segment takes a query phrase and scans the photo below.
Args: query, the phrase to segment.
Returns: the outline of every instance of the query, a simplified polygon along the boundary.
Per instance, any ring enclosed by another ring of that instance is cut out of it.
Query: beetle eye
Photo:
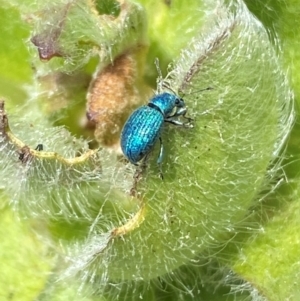
[[[180,103],[180,99],[178,98],[176,98],[175,103],[175,105],[178,105]]]

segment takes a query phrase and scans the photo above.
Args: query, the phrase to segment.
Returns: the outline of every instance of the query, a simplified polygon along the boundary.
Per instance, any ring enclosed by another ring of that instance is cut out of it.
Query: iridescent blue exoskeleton
[[[184,100],[177,95],[165,92],[154,96],[147,105],[142,106],[133,112],[124,125],[121,135],[121,147],[124,154],[130,162],[136,165],[151,152],[157,140],[160,140],[160,152],[157,163],[161,164],[163,156],[163,146],[161,136],[161,132],[164,122],[168,122],[180,126],[188,126],[192,119],[185,116],[187,109],[185,105]],[[187,119],[186,124],[177,119],[179,115]]]

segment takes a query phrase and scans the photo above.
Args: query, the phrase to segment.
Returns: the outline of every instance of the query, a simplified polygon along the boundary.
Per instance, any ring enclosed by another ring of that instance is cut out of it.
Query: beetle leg
[[[188,120],[188,122],[194,121],[193,120],[193,119],[189,117],[186,117],[187,109],[186,107],[182,108],[179,108],[176,113],[175,116],[181,116]]]
[[[184,123],[178,120],[170,118],[167,118],[163,121],[179,126],[184,126]]]
[[[186,116],[186,119],[188,119],[188,122],[182,122],[178,120],[168,117],[167,119],[166,117],[164,121],[175,125],[177,126],[188,127],[192,128],[193,126],[193,125],[189,123],[194,119],[188,118]]]
[[[182,117],[183,117],[188,120],[187,121],[185,124],[192,122],[194,120],[192,118],[185,116],[186,114],[186,110],[183,115],[182,113]]]
[[[174,115],[173,114],[173,118],[175,116],[181,116],[179,115],[185,116],[185,115],[187,112],[187,107],[181,107],[183,108],[178,108]]]
[[[165,121],[170,122],[169,119],[170,120],[171,120],[175,117],[181,116],[185,118],[186,120],[187,118],[187,123],[191,122],[193,119],[189,117],[186,117],[187,109],[186,107],[181,107],[183,108],[178,108],[173,115],[169,116],[165,119]],[[175,124],[180,125],[179,123],[174,123]],[[183,123],[181,124],[183,125],[185,124]],[[173,122],[171,121],[172,124]]]
[[[187,108],[185,107],[181,107],[183,108],[176,108],[176,109],[173,115],[169,115],[168,118],[171,118],[176,117],[182,115],[180,116],[185,116],[186,112],[187,112]]]
[[[164,150],[162,141],[161,137],[159,137],[160,145],[160,151],[159,156],[157,160],[157,164],[159,165],[159,171],[161,179],[163,179],[162,167],[162,163]]]

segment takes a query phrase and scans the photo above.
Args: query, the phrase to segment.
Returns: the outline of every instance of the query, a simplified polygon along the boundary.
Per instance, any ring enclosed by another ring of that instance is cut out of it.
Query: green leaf
[[[53,264],[53,258],[51,258],[48,245],[40,241],[33,231],[33,227],[40,230],[43,228],[46,230],[42,222],[34,221],[18,221],[17,217],[8,209],[6,208],[0,210],[0,236],[1,240],[0,255],[1,268],[0,285],[0,294],[1,300],[18,300],[23,301],[34,300],[44,287]],[[44,231],[45,239],[48,231]],[[2,201],[4,199],[2,194]]]
[[[141,0],[140,2],[145,6],[149,21],[148,24],[148,36],[150,42],[145,75],[147,80],[154,85],[157,77],[157,71],[153,63],[156,58],[159,58],[160,65],[164,74],[165,74],[169,63],[175,58],[179,56],[180,52],[199,31],[205,20],[204,11],[203,9],[207,3],[203,4],[202,1],[195,1],[191,0],[185,1],[173,1]]]
[[[239,253],[233,267],[234,271],[252,284],[264,296],[269,300],[299,300],[299,265],[300,249],[299,230],[300,232],[299,221],[300,208],[298,200],[300,195],[294,196],[294,201],[283,206],[278,214],[274,216],[257,236],[247,244],[244,244],[243,248]],[[300,187],[295,187],[297,191]]]
[[[226,235],[227,231],[243,221],[249,209],[260,197],[260,193],[270,185],[270,180],[276,173],[278,166],[273,164],[277,159],[293,122],[293,102],[286,77],[267,34],[263,27],[247,10],[241,2],[227,7],[218,7],[218,15],[208,14],[209,29],[196,36],[174,66],[167,80],[175,91],[179,89],[187,94],[184,97],[189,108],[188,114],[195,119],[194,129],[167,127],[162,135],[166,151],[163,167],[164,177],[163,182],[158,176],[158,169],[155,164],[157,152],[153,156],[151,163],[137,189],[144,206],[121,233],[122,239],[117,239],[110,233],[98,235],[97,224],[94,235],[83,247],[76,260],[68,273],[72,273],[86,268],[91,275],[98,274],[104,284],[110,279],[121,282],[125,280],[148,280],[165,274],[192,260],[197,254],[211,248]],[[212,91],[198,92],[202,87],[213,87]]]
[[[26,96],[25,84],[30,84],[32,81],[32,70],[29,61],[29,53],[26,44],[29,34],[29,28],[20,18],[18,11],[13,9],[9,9],[4,6],[0,7],[1,29],[0,52],[0,97],[8,98],[11,102],[11,104],[21,103],[25,101]]]
[[[99,291],[109,300],[118,297],[129,300],[143,296],[146,300],[165,299],[191,300],[195,297],[220,300],[229,291],[220,289],[215,297],[211,292],[225,283],[222,279],[215,283],[201,282],[200,272],[189,273],[189,265],[197,265],[198,255],[221,258],[216,250],[236,232],[251,234],[256,226],[244,223],[253,206],[268,192],[276,188],[274,182],[281,166],[280,156],[294,119],[292,94],[278,54],[273,47],[279,40],[270,40],[265,29],[247,10],[241,2],[230,2],[229,6],[220,5],[215,9],[211,9],[212,3],[207,3],[206,11],[198,2],[193,1],[188,5],[179,1],[152,1],[147,4],[149,15],[150,39],[149,65],[153,65],[154,57],[160,56],[162,69],[179,53],[184,44],[190,43],[169,69],[170,73],[166,79],[172,89],[182,95],[188,107],[188,115],[194,119],[194,128],[166,127],[162,135],[166,153],[163,164],[164,181],[159,178],[156,163],[158,148],[154,151],[148,168],[136,188],[138,198],[127,197],[132,185],[135,167],[120,161],[117,156],[104,150],[82,164],[69,166],[55,160],[38,159],[24,167],[18,159],[18,148],[6,143],[1,156],[2,184],[9,195],[14,197],[15,208],[28,215],[36,215],[48,221],[48,227],[54,236],[53,244],[60,242],[71,261],[71,267],[65,274],[80,272],[68,287],[67,279],[61,284],[52,283],[51,290],[38,288],[46,298],[53,295],[53,300],[76,297],[76,290],[88,283],[84,298]],[[69,16],[67,29],[61,37],[62,44],[72,57],[69,62],[57,57],[49,66],[35,64],[42,73],[56,70],[72,71],[85,64],[90,57],[90,45],[108,45],[107,51],[113,49],[113,56],[139,41],[144,41],[143,31],[145,22],[143,12],[137,5],[128,11],[128,23],[109,23],[105,37],[100,39],[102,31],[97,31],[96,20],[86,3],[80,2]],[[22,110],[14,109],[18,116],[8,115],[13,132],[33,148],[41,141],[47,149],[71,157],[87,149],[86,141],[73,139],[66,130],[55,129],[32,100]],[[255,271],[260,267],[269,268],[275,282],[266,282],[261,292],[271,296],[276,294],[274,283],[279,279],[290,281],[297,271],[291,267],[283,268],[292,261],[283,260],[279,271],[268,266],[271,260],[259,261],[260,250],[266,252],[272,235],[278,235],[278,244],[272,244],[285,258],[290,256],[287,249],[281,250],[279,244],[287,242],[271,225],[296,220],[297,208],[287,206],[285,220],[280,213],[266,227],[266,236],[244,246],[251,265],[257,264]],[[30,8],[27,2],[18,7],[24,16],[30,16],[33,10],[47,16],[54,27],[60,14],[50,14],[52,5],[35,2]],[[233,268],[245,280],[249,280],[257,290],[264,273],[253,273],[237,261]],[[8,80],[4,71],[1,82],[4,93],[23,99],[21,87]],[[292,240],[291,260],[297,258],[295,247],[297,228],[293,225],[280,230]],[[299,151],[297,134],[295,130],[288,151],[293,155]],[[296,287],[287,286],[280,291],[281,295],[296,294]],[[45,21],[42,16],[34,29],[44,31]],[[176,272],[187,266],[186,281]],[[297,164],[293,163],[290,174],[298,178]],[[29,70],[18,73],[23,84],[26,80]],[[12,58],[5,52],[2,58],[6,62]],[[18,14],[12,24],[20,27]],[[24,62],[19,68],[26,70],[29,64]],[[232,251],[226,264],[236,255]],[[286,190],[297,191],[297,187],[291,186]],[[284,49],[292,54],[296,48]],[[158,93],[165,88],[159,83]],[[58,0],[57,7],[66,3]],[[139,24],[142,30],[134,33]],[[199,92],[210,86],[212,90]],[[1,146],[6,138],[1,135]],[[80,87],[77,94],[85,92]],[[245,298],[237,294],[233,298]],[[19,253],[25,259],[27,254]],[[30,92],[36,92],[31,86]],[[74,46],[75,40],[80,42]]]
[[[106,14],[116,16],[118,16],[120,12],[120,3],[116,1],[112,0],[106,1],[97,0],[99,1],[95,1],[95,5],[100,15],[101,14]]]

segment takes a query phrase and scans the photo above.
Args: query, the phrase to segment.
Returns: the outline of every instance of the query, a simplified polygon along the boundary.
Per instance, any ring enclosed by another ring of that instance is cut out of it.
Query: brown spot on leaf
[[[19,153],[19,160],[24,164],[31,161],[33,159],[33,155],[32,155],[29,147],[27,146],[25,146],[21,148],[18,153]]]
[[[103,145],[110,146],[118,145],[120,133],[125,122],[132,111],[140,102],[140,97],[136,82],[139,76],[138,72],[138,68],[135,57],[136,53],[129,52],[122,55],[115,59],[115,61],[99,71],[94,78],[90,86],[87,96],[87,117],[90,122],[94,123],[96,127],[95,134],[96,140]]]
[[[2,100],[0,100],[0,135],[2,136],[6,135],[6,131],[8,124],[7,116],[5,110],[5,102]]]
[[[60,9],[54,10],[55,9],[48,13],[55,14],[53,11],[58,11],[53,18],[53,22],[51,24],[47,24],[41,32],[35,35],[31,38],[31,42],[37,47],[40,59],[48,61],[54,57],[60,57],[65,56],[61,48],[59,43],[59,39],[64,28],[65,23],[67,15],[71,5],[70,1],[63,9],[59,10]]]

